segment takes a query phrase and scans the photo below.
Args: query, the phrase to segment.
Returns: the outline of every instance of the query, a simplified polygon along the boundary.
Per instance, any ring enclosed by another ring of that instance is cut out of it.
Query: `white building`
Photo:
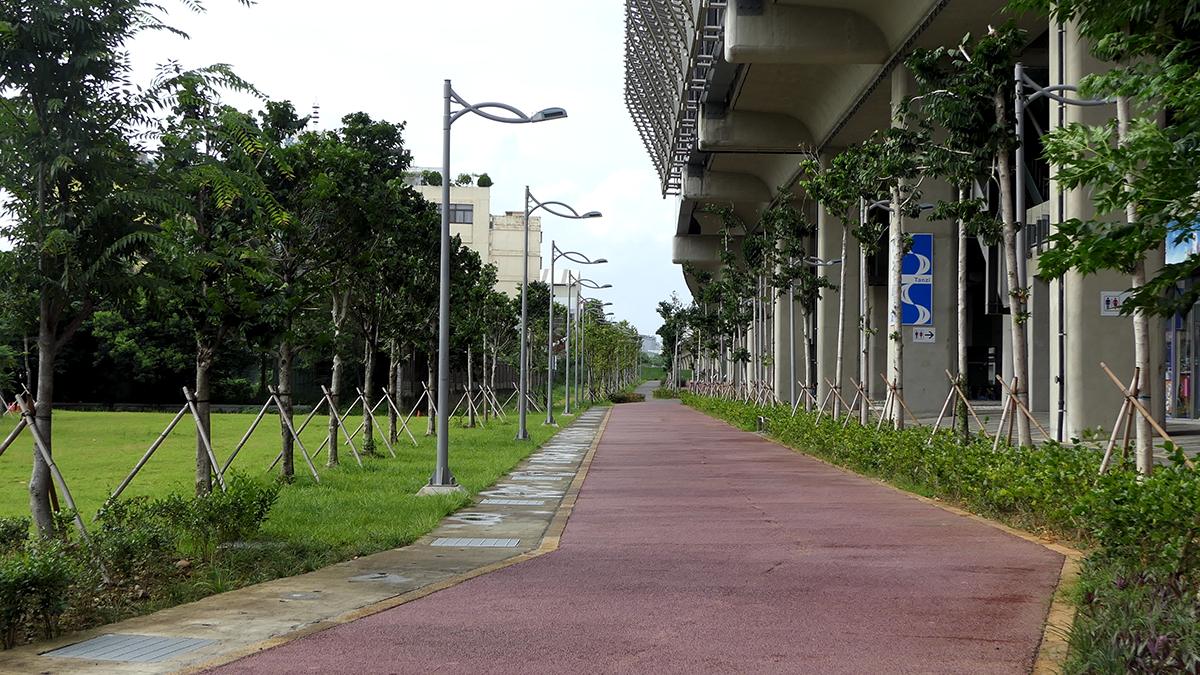
[[[478,253],[485,264],[494,264],[497,269],[496,289],[513,297],[517,296],[522,282],[522,255],[524,248],[523,212],[508,211],[501,215],[490,215],[490,187],[469,186],[461,187],[452,185],[450,192],[450,213],[451,235],[459,235],[464,245]],[[529,222],[529,250],[528,265],[530,281],[537,280],[541,264],[540,252],[542,236],[539,217],[530,217]],[[423,185],[419,175],[424,169],[416,168],[410,181],[418,192],[429,201],[441,205],[442,186]]]

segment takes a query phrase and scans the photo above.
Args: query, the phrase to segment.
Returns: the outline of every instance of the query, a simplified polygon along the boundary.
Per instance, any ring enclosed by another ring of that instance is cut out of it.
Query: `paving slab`
[[[1014,674],[1031,672],[1063,561],[1061,554],[992,526],[820,462],[671,402],[616,405],[607,423],[557,550],[468,580],[425,597],[260,652],[211,671],[221,675],[269,673],[427,673],[444,670],[478,673],[877,673]]]

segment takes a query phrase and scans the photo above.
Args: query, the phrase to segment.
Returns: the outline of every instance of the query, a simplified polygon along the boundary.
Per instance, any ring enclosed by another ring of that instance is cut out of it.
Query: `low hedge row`
[[[609,401],[615,404],[637,402],[644,402],[645,398],[644,394],[628,392],[613,392],[608,395]]]
[[[760,408],[750,404],[683,393],[683,403],[751,431],[762,417],[768,434],[794,448],[865,475],[877,477],[914,492],[954,502],[971,511],[1039,533],[1064,536],[1092,549],[1076,592],[1077,616],[1069,638],[1072,649],[1064,673],[1200,673],[1200,599],[1197,595],[1200,567],[1200,472],[1186,466],[1182,450],[1166,445],[1173,462],[1157,468],[1152,477],[1140,477],[1131,461],[1118,458],[1104,476],[1097,475],[1104,449],[1078,439],[1069,444],[1049,442],[1034,448],[1012,447],[1002,442],[995,451],[990,440],[977,437],[965,442],[943,429],[931,437],[929,429],[880,430],[851,421],[844,429],[839,421],[798,410],[794,418],[789,407]]]

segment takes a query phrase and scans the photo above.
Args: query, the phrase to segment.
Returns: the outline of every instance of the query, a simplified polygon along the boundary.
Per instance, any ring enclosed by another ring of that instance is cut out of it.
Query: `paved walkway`
[[[1039,545],[808,458],[670,401],[615,406],[557,549],[373,615],[266,650],[211,671],[223,675],[259,673],[427,673],[445,670],[476,673],[952,673],[957,674],[1028,673],[1037,651],[1050,598],[1062,567],[1062,556]]]

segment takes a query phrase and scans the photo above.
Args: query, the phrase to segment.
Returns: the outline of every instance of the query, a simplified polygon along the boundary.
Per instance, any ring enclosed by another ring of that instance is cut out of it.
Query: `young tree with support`
[[[999,219],[988,213],[985,198],[969,198],[973,185],[999,181],[1003,204],[1012,187],[1005,187],[999,174],[1009,150],[1016,146],[1007,127],[998,123],[997,98],[1010,81],[1013,56],[1026,39],[1011,23],[975,42],[969,34],[957,46],[914,50],[905,63],[918,83],[918,95],[908,101],[908,113],[915,122],[941,131],[938,143],[928,146],[927,155],[931,172],[946,179],[958,191],[958,198],[951,202],[940,200],[930,219],[954,221],[957,225],[958,253],[957,384],[960,389],[966,387],[966,253],[968,236],[980,236],[991,245],[1004,240],[1009,275],[1010,319],[1016,346],[1018,334],[1024,335],[1026,293],[1008,256],[1009,239],[1004,239],[1004,211]],[[1020,354],[1026,354],[1014,348],[1013,362],[1018,396],[1027,404],[1029,375]],[[959,401],[957,413],[964,435],[967,431],[965,401]],[[1019,423],[1018,437],[1027,445],[1028,420]],[[1016,249],[1015,228],[1009,221],[1014,255],[1025,255]]]
[[[149,114],[143,100],[128,90],[129,65],[125,43],[140,31],[163,28],[157,17],[160,7],[136,0],[107,0],[88,3],[46,0],[35,2],[11,2],[0,8],[5,37],[0,43],[0,79],[4,90],[0,103],[0,141],[9,151],[0,154],[0,186],[10,195],[9,210],[13,218],[0,227],[0,232],[13,243],[3,282],[9,290],[37,299],[37,345],[36,422],[45,453],[35,453],[29,486],[31,513],[40,534],[52,535],[56,525],[50,504],[51,474],[47,458],[51,457],[55,365],[58,354],[102,302],[127,297],[140,275],[139,261],[147,246],[152,226],[147,217],[162,205],[163,198],[142,190],[146,168],[134,139]]]
[[[262,244],[270,228],[290,225],[293,217],[280,204],[265,183],[259,168],[267,162],[284,175],[290,173],[255,118],[220,103],[219,89],[254,92],[253,88],[222,65],[187,72],[174,63],[162,68],[150,91],[155,105],[170,110],[170,117],[162,126],[151,186],[176,194],[173,213],[162,225],[163,232],[156,240],[156,252],[147,266],[161,283],[158,288],[160,304],[174,306],[188,318],[196,338],[195,391],[199,421],[195,486],[198,494],[211,490],[212,473],[203,438],[212,429],[209,417],[213,367],[218,350],[225,340],[241,338],[242,329],[259,315],[269,262]]]

